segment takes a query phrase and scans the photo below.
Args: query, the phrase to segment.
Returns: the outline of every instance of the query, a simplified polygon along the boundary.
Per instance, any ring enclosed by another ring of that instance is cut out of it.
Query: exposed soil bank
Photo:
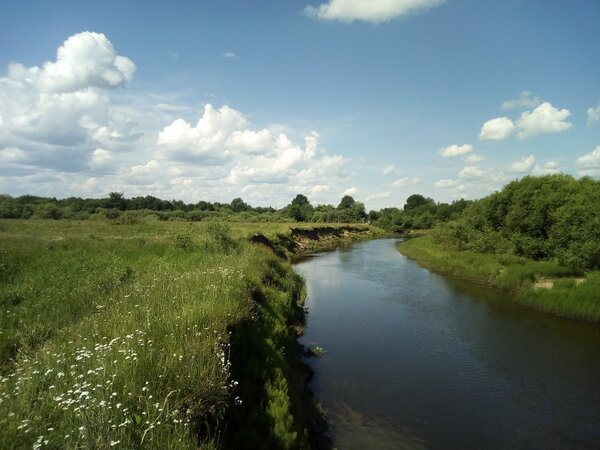
[[[306,228],[290,228],[290,232],[285,234],[278,234],[272,237],[267,237],[262,234],[256,234],[249,238],[251,242],[261,244],[267,246],[279,257],[291,260],[302,254],[327,250],[337,246],[356,241],[385,237],[390,234],[376,227],[365,225],[345,225],[343,226],[329,226]]]
[[[250,301],[254,312],[253,317],[232,331],[231,348],[232,377],[239,383],[233,390],[233,396],[222,435],[221,448],[235,448],[270,449],[274,448],[297,449],[307,448],[320,449],[332,449],[332,442],[326,435],[326,421],[307,386],[313,372],[302,360],[302,355],[305,350],[297,341],[297,337],[302,334],[305,324],[304,297],[304,280],[292,270],[291,259],[302,253],[322,250],[351,241],[380,237],[386,234],[377,228],[366,226],[342,226],[338,227],[291,228],[289,234],[279,234],[271,238],[258,234],[251,236],[248,241],[268,247],[278,258],[274,258],[260,285],[253,288]]]
[[[511,255],[483,254],[467,251],[448,251],[436,244],[430,235],[401,242],[398,248],[403,254],[415,260],[421,265],[437,273],[467,280],[497,288],[510,292],[509,299],[531,308],[554,315],[595,322],[600,322],[600,272],[594,271],[585,273],[559,265],[553,261],[537,261]]]

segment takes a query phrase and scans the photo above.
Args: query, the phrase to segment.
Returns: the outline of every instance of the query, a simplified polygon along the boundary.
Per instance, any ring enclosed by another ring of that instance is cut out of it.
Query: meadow
[[[596,270],[584,270],[561,265],[556,261],[547,260],[539,261],[524,257],[508,254],[503,255],[470,251],[452,251],[435,242],[434,236],[427,235],[421,237],[409,239],[399,244],[398,248],[404,254],[416,260],[425,267],[442,274],[466,279],[506,290],[511,292],[510,298],[531,308],[556,315],[596,322],[600,322],[600,272]]]
[[[307,448],[308,432],[302,423],[302,402],[294,392],[294,361],[295,331],[302,321],[303,280],[293,272],[287,259],[280,257],[291,249],[290,228],[298,224],[230,224],[219,222],[150,222],[126,225],[109,221],[2,220],[0,224],[0,447],[7,448],[139,448],[216,448],[234,446],[261,448]],[[247,239],[258,232],[267,237],[279,256],[266,246],[253,244]],[[232,350],[231,341],[238,341],[238,351]]]

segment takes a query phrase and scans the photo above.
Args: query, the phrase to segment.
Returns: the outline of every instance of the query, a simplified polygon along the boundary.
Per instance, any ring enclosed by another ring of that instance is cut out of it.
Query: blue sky
[[[409,0],[195,1],[169,3],[155,1],[115,2],[48,1],[0,2],[0,193],[100,197],[114,190],[130,196],[151,194],[166,199],[228,201],[238,196],[254,205],[284,206],[298,193],[307,194],[313,204],[338,202],[345,192],[366,203],[368,209],[402,205],[407,196],[417,192],[441,201],[481,197],[524,175],[560,172],[600,177],[600,2],[593,0]]]

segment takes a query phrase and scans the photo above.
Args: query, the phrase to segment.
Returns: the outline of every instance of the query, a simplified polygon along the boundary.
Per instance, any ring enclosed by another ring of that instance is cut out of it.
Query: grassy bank
[[[293,273],[289,264],[264,245],[253,245],[247,238],[260,233],[273,249],[282,248],[289,253],[299,250],[289,224],[235,224],[231,230],[224,224],[162,222],[121,225],[107,222],[39,221],[0,221],[0,448],[53,447],[202,448],[302,448],[308,446],[307,420],[312,411],[299,394],[304,387],[294,329],[302,319],[303,281]]]
[[[506,290],[514,291],[514,300],[535,309],[556,315],[597,322],[600,322],[600,273],[596,271],[584,273],[580,271],[561,266],[554,261],[536,261],[526,258],[509,255],[484,254],[467,251],[447,251],[433,241],[431,235],[407,240],[399,244],[399,250],[425,267],[442,274],[468,279]]]

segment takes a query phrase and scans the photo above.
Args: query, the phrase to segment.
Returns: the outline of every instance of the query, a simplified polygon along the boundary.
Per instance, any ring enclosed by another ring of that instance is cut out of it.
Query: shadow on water
[[[531,311],[511,301],[507,293],[460,280],[438,276],[422,268],[396,251],[393,239],[366,242],[302,260],[295,267],[307,280],[309,314],[307,331],[300,341],[305,345],[316,344],[326,349],[324,356],[308,360],[315,373],[311,387],[327,411],[334,443],[341,448],[594,448],[600,440],[600,329],[597,325],[558,318]]]

